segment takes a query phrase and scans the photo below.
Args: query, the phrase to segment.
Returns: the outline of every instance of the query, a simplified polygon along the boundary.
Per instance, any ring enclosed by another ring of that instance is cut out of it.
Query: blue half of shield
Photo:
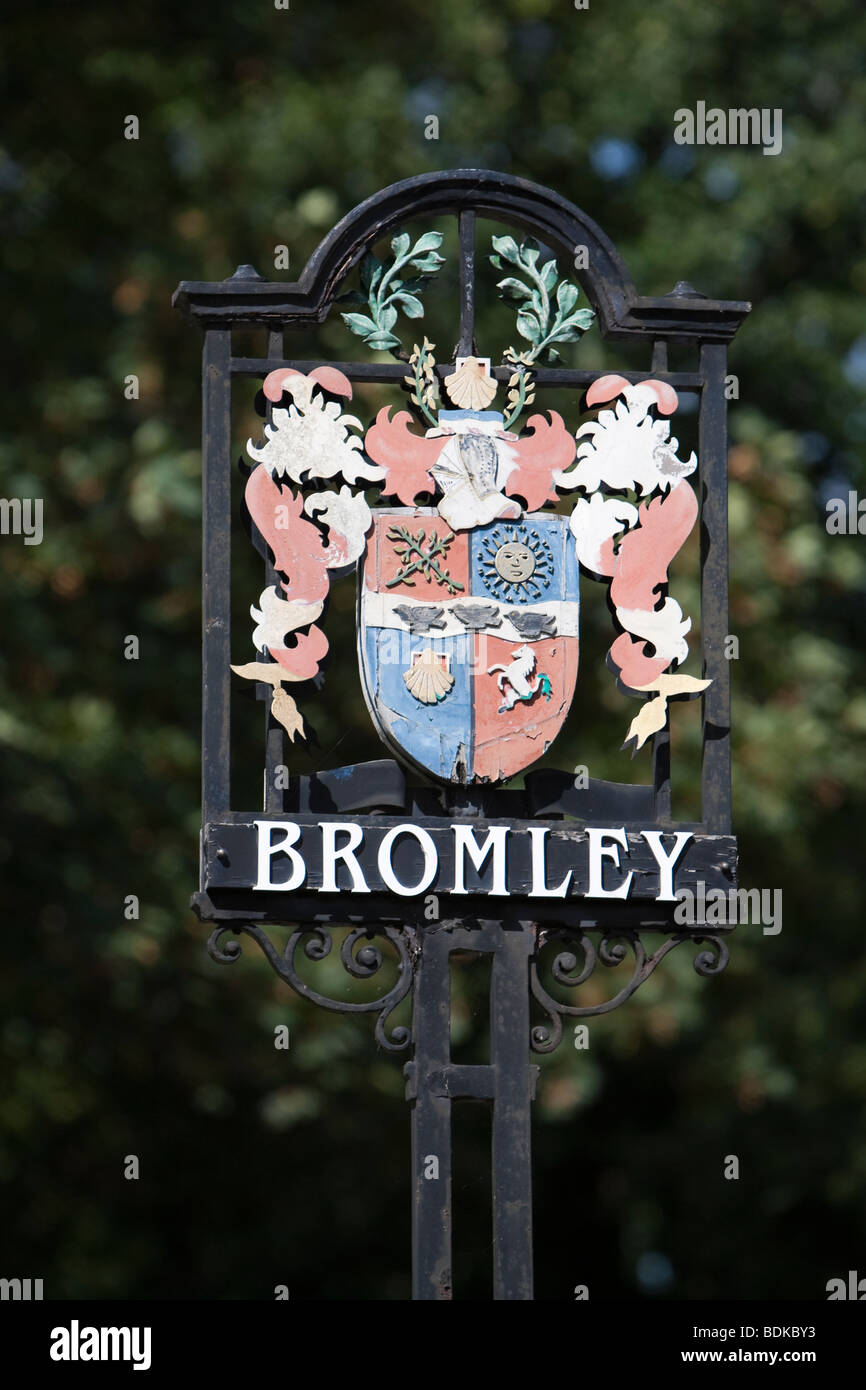
[[[473,655],[473,638],[468,634],[447,638],[415,635],[393,628],[374,628],[366,629],[362,636],[365,688],[374,699],[378,724],[385,726],[390,739],[405,753],[422,766],[441,775],[442,770],[468,765],[471,722],[471,671]],[[437,679],[435,668],[431,674],[431,684],[442,686],[442,696],[424,704],[411,693],[405,677],[422,654],[433,652],[444,678]]]

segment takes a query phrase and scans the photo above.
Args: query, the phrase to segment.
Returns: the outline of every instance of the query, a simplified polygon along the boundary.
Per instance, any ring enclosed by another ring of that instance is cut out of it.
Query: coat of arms
[[[315,677],[329,646],[321,620],[332,575],[358,570],[358,646],[361,686],[378,734],[402,758],[443,783],[503,782],[543,756],[567,718],[578,675],[580,573],[607,583],[619,631],[607,657],[623,692],[645,700],[625,739],[635,752],[666,722],[668,698],[694,695],[709,683],[678,672],[687,655],[690,621],[666,591],[668,566],[695,523],[699,506],[687,476],[697,468],[695,454],[682,461],[668,421],[679,403],[672,387],[651,379],[632,384],[621,376],[600,375],[586,393],[586,408],[600,412],[571,435],[558,413],[524,415],[534,400],[532,364],[556,360],[556,343],[575,341],[593,320],[592,310],[577,307],[578,291],[534,245],[494,236],[493,264],[516,271],[499,282],[500,292],[518,306],[517,328],[529,347],[504,353],[505,371],[494,372],[490,359],[466,354],[443,376],[427,337],[405,357],[410,411],[384,407],[365,434],[360,420],[342,409],[353,388],[342,372],[324,365],[305,375],[288,367],[269,374],[263,387],[272,409],[263,444],[247,444],[254,466],[245,487],[246,506],[269,551],[277,578],[251,608],[258,659],[232,668],[238,675],[273,685],[272,711],[294,740],[304,720],[288,687]],[[360,301],[368,312],[344,314],[345,321],[371,348],[401,352],[393,331],[400,309],[411,319],[422,316],[422,291],[441,263],[439,233],[429,232],[415,242],[396,236],[389,267],[369,254],[362,264]],[[498,376],[506,378],[504,408],[497,411]]]

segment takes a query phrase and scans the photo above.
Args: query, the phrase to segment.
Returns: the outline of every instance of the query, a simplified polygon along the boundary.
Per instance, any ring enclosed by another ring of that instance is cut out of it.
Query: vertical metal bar
[[[458,216],[459,247],[460,259],[460,333],[457,355],[462,356],[472,355],[475,350],[475,213],[471,211],[461,211]]]
[[[452,1299],[451,1117],[449,1096],[434,1094],[433,1077],[446,1074],[450,1059],[450,934],[446,931],[421,932],[421,956],[416,968],[413,1011],[414,1015],[415,1059],[408,1069],[414,1078],[412,1116],[412,1155],[414,1186],[412,1234],[413,1240],[413,1299],[419,1301],[443,1301]]]
[[[656,822],[671,821],[670,746],[670,718],[669,710],[664,727],[654,735],[652,747],[653,801],[653,817]],[[663,339],[655,339],[652,346],[651,365],[651,373],[666,373],[668,369],[668,342]]]
[[[284,786],[277,787],[277,769],[284,766],[284,732],[282,726],[272,717],[271,708],[273,697],[273,687],[267,686],[265,701],[265,759],[263,808],[265,812],[281,812],[284,808]],[[268,331],[268,359],[276,364],[282,360],[284,351],[284,337],[282,329]],[[269,588],[276,583],[277,577],[274,567],[266,555],[265,562],[265,587]]]
[[[230,692],[231,478],[230,453],[231,407],[231,329],[208,327],[205,332],[203,355],[203,435],[202,458],[203,516],[203,571],[202,618],[203,622],[202,729],[202,819],[203,827],[230,808]]]
[[[493,958],[491,989],[491,1063],[494,1075],[492,1151],[493,1189],[493,1266],[494,1300],[533,1300],[531,1136],[531,1103],[537,1069],[528,1060],[530,1021],[529,957],[534,948],[534,925],[524,924],[516,930],[500,928],[501,936]]]
[[[667,822],[671,820],[672,811],[671,788],[670,730],[669,710],[665,726],[654,735],[652,749],[653,803],[653,819],[657,822]]]
[[[654,339],[652,346],[651,367],[650,369],[652,373],[666,373],[668,370],[668,344],[666,339]]]
[[[701,621],[704,677],[713,680],[703,698],[702,819],[708,833],[730,832],[730,664],[723,654],[728,625],[727,403],[725,395],[726,345],[709,343],[701,345],[700,370],[703,381],[699,422],[699,449],[701,488]]]

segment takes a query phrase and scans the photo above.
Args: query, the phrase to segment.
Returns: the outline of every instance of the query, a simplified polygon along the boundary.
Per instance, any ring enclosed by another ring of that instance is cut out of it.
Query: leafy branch
[[[525,408],[534,402],[535,396],[535,383],[529,370],[521,363],[509,379],[508,385],[507,402],[510,409],[503,423],[503,428],[508,431]],[[507,349],[506,358],[512,353],[513,349]]]
[[[414,586],[413,574],[420,573],[427,579],[434,579],[441,586],[446,586],[450,595],[464,590],[465,585],[452,579],[448,569],[443,570],[437,561],[447,558],[448,547],[455,538],[453,532],[440,538],[435,530],[431,533],[426,550],[423,544],[426,538],[426,531],[422,528],[413,536],[405,525],[389,528],[386,538],[395,543],[395,553],[402,565],[401,570],[385,584],[388,589],[404,582],[409,588]],[[398,548],[398,543],[404,546],[402,550]]]
[[[342,317],[350,330],[360,336],[369,347],[376,350],[392,350],[401,348],[400,339],[392,332],[398,316],[398,306],[408,318],[421,318],[424,311],[420,295],[445,261],[436,251],[442,241],[442,233],[431,231],[422,235],[412,247],[409,234],[403,233],[391,239],[393,261],[388,267],[369,251],[359,265],[362,292],[352,291],[341,297],[341,302],[364,305],[369,313],[343,313]],[[403,279],[397,274],[406,267],[415,272],[414,278]]]
[[[429,422],[435,426],[438,422],[434,412],[438,403],[438,388],[434,374],[435,360],[432,351],[434,346],[425,335],[421,349],[416,343],[408,362],[413,373],[404,378],[404,383],[411,388],[410,399],[424,414]]]
[[[531,239],[518,245],[511,236],[494,237],[492,241],[494,252],[489,259],[496,269],[503,269],[505,263],[515,266],[529,282],[508,275],[496,285],[503,298],[518,307],[517,331],[533,346],[519,354],[512,347],[506,351],[504,359],[527,366],[537,361],[553,364],[561,359],[553,344],[577,341],[583,331],[593,323],[594,313],[591,309],[574,310],[580,293],[578,287],[565,280],[558,283],[558,270],[556,261],[552,259],[538,267],[540,249]],[[555,308],[552,298],[555,289]]]

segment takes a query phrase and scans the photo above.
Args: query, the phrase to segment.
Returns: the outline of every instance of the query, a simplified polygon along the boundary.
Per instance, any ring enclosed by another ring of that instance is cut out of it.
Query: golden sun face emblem
[[[476,563],[477,570],[489,592],[499,600],[518,604],[536,602],[542,599],[551,582],[553,571],[553,556],[548,542],[534,527],[523,524],[497,524],[484,539]]]

